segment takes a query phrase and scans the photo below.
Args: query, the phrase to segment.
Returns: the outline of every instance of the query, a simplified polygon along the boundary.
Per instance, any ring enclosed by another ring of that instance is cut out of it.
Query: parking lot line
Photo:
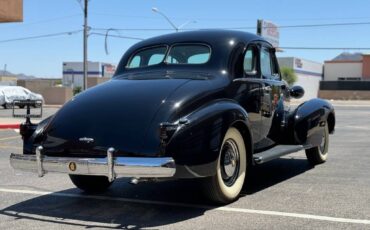
[[[14,149],[18,149],[22,150],[23,148],[24,147],[12,146],[6,146],[0,145],[0,148],[4,148],[9,149],[7,148]]]
[[[0,138],[0,141],[6,140],[17,139],[18,138],[19,139],[22,137],[19,135],[17,136],[8,137],[4,138]]]
[[[370,220],[362,219],[358,219],[344,218],[325,216],[308,214],[294,213],[274,211],[249,209],[229,207],[217,207],[202,205],[191,204],[172,202],[145,200],[116,197],[89,195],[76,194],[59,192],[51,192],[31,190],[26,190],[12,189],[0,188],[0,192],[7,193],[29,194],[32,195],[46,195],[63,197],[76,198],[90,199],[99,200],[118,201],[131,203],[144,204],[157,205],[172,206],[192,208],[212,210],[222,211],[229,212],[244,213],[265,215],[298,218],[325,221],[345,223],[359,224],[363,224],[370,225]]]

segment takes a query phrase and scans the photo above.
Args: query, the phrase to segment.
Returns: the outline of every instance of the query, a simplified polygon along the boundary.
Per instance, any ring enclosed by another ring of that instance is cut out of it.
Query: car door
[[[232,88],[233,99],[237,101],[246,111],[249,117],[249,121],[251,125],[251,130],[253,137],[253,141],[255,145],[263,139],[263,137],[261,134],[261,125],[262,120],[261,115],[262,96],[261,91],[263,83],[262,80],[259,65],[259,50],[258,43],[251,43],[247,47],[243,47],[244,51],[242,53],[240,61],[236,64],[236,68],[240,68],[233,81]]]
[[[277,61],[275,54],[275,49],[266,43],[260,43],[260,69],[263,83],[262,90],[261,115],[261,135],[264,140],[264,145],[268,145],[272,144],[270,138],[271,130],[273,126],[282,126],[285,119],[285,114],[284,110],[285,106],[285,97],[287,88],[286,83],[282,81]],[[263,148],[268,146],[260,146]]]

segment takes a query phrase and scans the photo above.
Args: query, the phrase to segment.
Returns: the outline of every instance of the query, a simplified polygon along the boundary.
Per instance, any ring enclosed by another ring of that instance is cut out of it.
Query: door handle
[[[264,90],[262,91],[267,92],[271,92],[272,90],[271,86],[265,86],[261,88]]]

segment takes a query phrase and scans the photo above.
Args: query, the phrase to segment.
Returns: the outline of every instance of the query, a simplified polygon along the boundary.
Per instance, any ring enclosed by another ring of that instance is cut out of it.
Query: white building
[[[305,91],[305,94],[302,100],[306,100],[318,97],[319,83],[322,79],[323,71],[323,64],[316,62],[303,59],[295,57],[279,57],[278,60],[280,68],[283,67],[287,67],[293,69],[297,76],[297,82],[293,85],[299,85],[303,87]]]
[[[343,52],[339,55],[333,59],[329,61],[325,61],[324,76],[324,80],[327,81],[350,80],[354,81],[353,80],[357,81],[362,80],[370,80],[370,55],[368,54]]]
[[[83,62],[63,62],[63,86],[75,88],[76,87],[83,87]],[[111,78],[116,70],[116,66],[115,66],[111,64],[98,62],[88,62],[88,77],[106,77]]]

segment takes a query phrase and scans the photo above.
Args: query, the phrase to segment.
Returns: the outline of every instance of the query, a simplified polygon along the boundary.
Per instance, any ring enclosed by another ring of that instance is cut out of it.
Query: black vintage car
[[[328,154],[329,134],[334,132],[335,114],[332,105],[322,99],[312,99],[293,109],[289,104],[291,98],[301,98],[305,91],[299,86],[290,87],[282,80],[274,48],[261,37],[249,33],[220,30],[205,30],[171,34],[153,38],[140,42],[129,49],[123,57],[112,80],[87,90],[79,94],[67,103],[54,115],[37,124],[26,122],[21,127],[24,144],[23,155],[11,154],[10,161],[13,168],[37,172],[40,177],[49,172],[67,173],[77,187],[88,192],[105,191],[117,177],[130,177],[134,183],[153,178],[201,178],[205,193],[212,200],[219,203],[227,203],[237,199],[249,169],[255,165],[264,163],[286,154],[305,150],[309,163],[316,164],[325,162]]]

